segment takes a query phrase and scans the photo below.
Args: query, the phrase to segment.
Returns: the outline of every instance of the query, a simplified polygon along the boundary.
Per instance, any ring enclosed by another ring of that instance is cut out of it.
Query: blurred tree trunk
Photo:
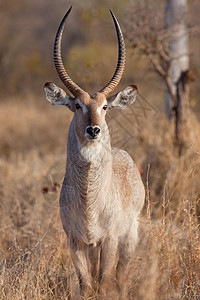
[[[188,36],[185,19],[186,15],[186,10],[187,0],[166,0],[166,23],[169,34],[169,39],[170,61],[169,76],[171,83],[171,92],[167,86],[166,101],[166,109],[168,117],[171,118],[172,116],[174,104],[173,97],[176,96],[176,84],[180,77],[181,73],[189,69],[189,58],[188,51],[189,53],[188,44]],[[172,96],[171,93],[175,94]]]
[[[193,75],[189,69],[189,56],[188,35],[186,21],[187,0],[166,0],[166,24],[168,29],[169,35],[169,41],[170,59],[167,85],[166,100],[165,98],[167,116],[170,120],[175,115],[175,133],[176,141],[179,151],[180,156],[182,152],[185,145],[189,142],[190,132],[189,120],[190,116],[189,105],[189,98],[190,82],[194,79]]]
[[[175,133],[176,143],[178,147],[179,155],[181,155],[186,148],[188,148],[193,139],[192,138],[192,131],[190,122],[191,116],[189,101],[190,88],[190,84],[194,79],[194,73],[188,70],[183,72],[182,72],[178,81],[176,85],[177,97],[176,103],[174,107],[175,117]]]

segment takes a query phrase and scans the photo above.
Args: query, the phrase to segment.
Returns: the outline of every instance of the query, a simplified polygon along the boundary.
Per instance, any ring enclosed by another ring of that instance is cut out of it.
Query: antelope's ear
[[[108,103],[108,110],[115,108],[124,109],[131,104],[136,100],[136,96],[138,92],[138,90],[136,86],[134,85],[130,85],[115,95],[107,99]]]
[[[55,106],[59,106],[63,105],[68,107],[70,110],[74,112],[74,98],[70,97],[64,90],[58,87],[53,83],[51,82],[47,82],[44,86],[44,90],[46,98],[51,104]]]

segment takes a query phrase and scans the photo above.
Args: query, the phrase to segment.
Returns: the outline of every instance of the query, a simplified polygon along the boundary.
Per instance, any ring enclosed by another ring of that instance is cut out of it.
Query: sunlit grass
[[[0,132],[1,136],[0,183],[0,299],[74,299],[78,288],[76,275],[70,257],[64,232],[59,218],[59,194],[65,169],[65,160],[67,129],[72,115],[65,110],[39,107],[33,104],[26,106],[8,103],[0,106]],[[147,189],[147,200],[140,219],[140,241],[128,272],[125,284],[130,299],[200,299],[200,254],[199,223],[200,175],[200,157],[198,142],[181,159],[177,156],[173,147],[172,131],[163,115],[149,115],[150,119],[140,118],[140,128],[134,131],[134,138],[124,145],[141,169],[143,181]],[[123,116],[119,112],[116,117],[123,122]],[[138,124],[133,119],[133,126]],[[123,138],[123,130],[119,133]],[[108,124],[112,125],[113,119]]]

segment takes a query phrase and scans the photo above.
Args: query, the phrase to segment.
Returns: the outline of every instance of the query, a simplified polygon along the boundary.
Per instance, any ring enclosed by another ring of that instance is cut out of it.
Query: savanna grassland
[[[75,299],[78,285],[76,275],[70,257],[65,234],[62,228],[59,213],[59,194],[65,170],[67,134],[72,115],[66,108],[53,108],[44,98],[42,87],[45,81],[54,81],[60,85],[52,63],[52,44],[57,26],[66,8],[65,0],[53,1],[50,6],[49,1],[7,1],[3,0],[0,4],[1,24],[0,67],[0,299],[5,300],[38,299]],[[192,140],[180,157],[174,142],[174,122],[167,119],[164,112],[164,98],[165,88],[162,81],[153,71],[149,63],[139,54],[127,48],[127,69],[117,91],[131,83],[137,84],[139,90],[138,101],[125,111],[113,111],[107,117],[113,145],[127,150],[139,167],[146,190],[146,201],[140,217],[139,243],[127,274],[125,285],[128,293],[128,299],[145,300],[157,300],[200,299],[200,125],[199,84],[200,64],[198,55],[200,46],[198,40],[193,38],[192,47],[191,66],[197,77],[191,88],[191,103],[190,128]],[[75,80],[85,89],[94,90],[101,87],[110,77],[114,69],[117,52],[110,17],[106,11],[111,7],[122,20],[125,2],[129,6],[129,1],[94,1],[96,6],[89,0],[80,5],[74,0],[74,4],[77,8],[70,17],[71,26],[64,45],[64,60]],[[95,292],[91,299],[98,298]],[[199,19],[198,8],[196,12]]]
[[[0,105],[0,123],[1,145],[0,175],[1,179],[0,194],[0,299],[72,299],[77,286],[77,281],[74,268],[70,259],[65,236],[59,217],[59,192],[65,169],[65,160],[67,129],[72,116],[66,109],[56,109],[45,103],[35,106],[33,99],[27,99],[27,104],[17,103],[12,104],[12,98],[8,103]],[[170,132],[167,128],[168,122],[162,114],[154,111],[149,112],[149,117],[140,117],[140,129],[130,108],[127,112],[128,120],[124,121],[124,113],[116,112],[107,118],[113,138],[113,144],[127,149],[135,159],[141,171],[146,190],[146,201],[140,221],[140,241],[135,255],[130,266],[126,283],[130,299],[198,299],[200,295],[199,275],[200,271],[199,208],[200,188],[199,184],[200,158],[199,148],[192,146],[187,155],[179,158],[175,151]],[[115,118],[120,123],[128,127],[130,122],[132,116],[133,135],[128,140],[124,140],[125,133],[120,125],[116,130]],[[141,116],[142,108],[135,108],[136,113],[139,109]]]

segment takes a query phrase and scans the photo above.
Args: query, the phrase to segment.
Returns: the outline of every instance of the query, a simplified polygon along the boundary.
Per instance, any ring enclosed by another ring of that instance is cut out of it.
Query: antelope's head
[[[75,132],[78,139],[81,144],[89,143],[99,141],[104,132],[105,116],[107,111],[113,108],[119,108],[123,109],[135,101],[137,91],[137,87],[133,85],[127,87],[116,95],[109,97],[108,96],[116,87],[121,79],[125,66],[125,45],[122,33],[118,22],[112,11],[110,11],[115,25],[118,39],[118,63],[114,75],[105,87],[93,95],[89,94],[83,90],[75,83],[72,80],[67,73],[64,67],[61,55],[61,40],[65,22],[72,8],[71,6],[62,20],[57,32],[54,44],[54,63],[59,76],[64,85],[67,87],[74,97],[69,96],[64,90],[58,87],[53,82],[47,82],[44,87],[45,94],[48,101],[55,106],[65,105],[72,111],[74,112]]]

